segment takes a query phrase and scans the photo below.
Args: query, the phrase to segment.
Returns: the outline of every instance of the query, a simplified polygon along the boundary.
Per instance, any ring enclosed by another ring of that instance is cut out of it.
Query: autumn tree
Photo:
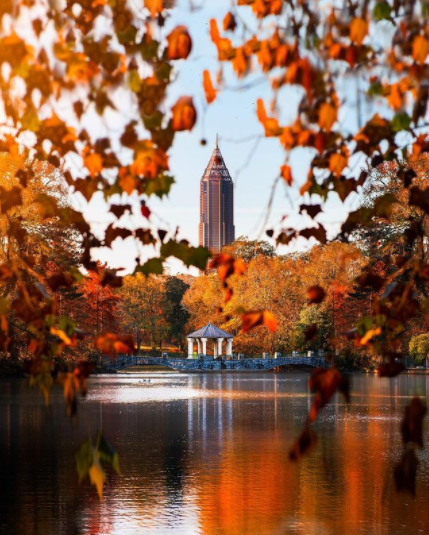
[[[120,308],[121,322],[121,327],[123,331],[134,334],[137,342],[137,350],[139,351],[144,340],[153,348],[160,346],[168,330],[168,323],[165,316],[163,306],[165,302],[165,285],[162,277],[151,276],[147,278],[140,273],[135,276],[125,277],[123,286],[119,294],[121,298]]]

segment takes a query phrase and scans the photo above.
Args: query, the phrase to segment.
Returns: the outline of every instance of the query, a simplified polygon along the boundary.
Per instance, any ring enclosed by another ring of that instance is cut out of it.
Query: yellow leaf
[[[367,331],[365,335],[360,339],[360,345],[365,345],[374,337],[380,334],[381,334],[381,328],[379,327],[374,328],[376,329],[371,329]]]
[[[96,153],[92,153],[87,156],[85,156],[83,160],[85,166],[88,170],[92,179],[96,176],[102,171],[103,167],[102,159],[100,155]]]
[[[364,39],[368,32],[368,22],[361,18],[354,18],[350,24],[350,40],[360,47]]]
[[[337,118],[337,109],[331,104],[326,102],[321,104],[319,111],[319,126],[327,132],[330,132],[334,123],[336,122]]]
[[[421,35],[417,35],[413,40],[412,49],[412,56],[415,61],[419,64],[424,64],[427,57],[429,53],[429,40],[425,36]]]
[[[50,333],[59,338],[67,345],[71,345],[72,341],[66,334],[63,330],[54,328],[55,327],[51,327],[50,329]]]
[[[335,153],[330,156],[329,163],[329,169],[338,179],[341,175],[343,170],[347,165],[348,161],[348,158],[342,154],[338,153]]]
[[[104,472],[101,467],[98,460],[94,455],[94,462],[89,470],[89,475],[91,483],[96,486],[97,490],[100,500],[103,499],[103,485],[106,477]]]

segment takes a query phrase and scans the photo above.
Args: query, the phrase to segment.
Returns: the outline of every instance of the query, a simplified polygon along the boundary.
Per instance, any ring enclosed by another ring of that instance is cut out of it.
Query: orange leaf
[[[235,19],[234,15],[230,12],[228,12],[225,16],[223,20],[223,27],[224,31],[228,31],[229,30],[233,31],[237,25]]]
[[[163,9],[163,0],[144,0],[144,7],[148,9],[152,17],[155,17],[161,13]]]
[[[291,168],[289,165],[282,165],[280,169],[282,178],[283,178],[288,185],[291,186],[293,182],[293,180]]]
[[[173,60],[182,59],[186,59],[190,53],[192,48],[192,41],[190,36],[186,27],[181,25],[173,29],[167,37],[167,55],[169,59]]]
[[[134,161],[130,168],[133,175],[142,175],[146,178],[150,179],[155,178],[159,173],[168,169],[168,156],[161,148],[157,147],[150,141],[145,141],[140,143],[138,152]]]
[[[175,105],[172,107],[172,111],[173,115],[172,122],[173,130],[178,131],[188,130],[192,130],[193,127],[196,121],[197,115],[196,110],[193,103],[192,97],[184,96],[179,98]]]
[[[96,153],[93,153],[86,156],[83,159],[85,167],[87,168],[89,172],[91,177],[93,178],[99,174],[102,171],[103,167],[102,159],[100,155]]]
[[[329,163],[329,170],[338,178],[340,178],[343,170],[347,165],[348,161],[348,158],[342,154],[338,153],[335,153],[330,156]]]
[[[216,98],[217,93],[213,86],[210,74],[208,70],[204,70],[203,73],[203,86],[205,93],[205,97],[208,104],[212,103]]]
[[[265,131],[265,136],[268,137],[280,136],[284,133],[282,128],[280,128],[278,121],[274,118],[268,118],[263,100],[259,98],[257,101],[257,115],[258,119],[264,127]]]
[[[129,195],[134,191],[136,185],[134,177],[128,173],[127,173],[125,168],[124,168],[120,170],[119,175],[119,185],[123,191]]]
[[[321,104],[319,111],[319,126],[327,132],[330,132],[334,123],[336,122],[337,118],[337,109],[331,104],[326,102]]]
[[[111,333],[107,333],[102,335],[97,336],[94,341],[95,347],[105,354],[134,353],[135,353],[135,349],[134,340],[132,336],[128,335],[118,335]]]
[[[364,39],[368,32],[368,22],[361,18],[354,18],[350,24],[350,40],[360,47]]]
[[[412,45],[412,56],[415,61],[419,64],[424,64],[427,57],[429,53],[429,40],[425,36],[421,35],[417,35],[414,39]]]
[[[270,312],[265,310],[263,311],[252,311],[242,314],[242,328],[241,332],[245,333],[250,330],[257,326],[261,325],[265,325],[271,332],[275,332],[278,322],[275,316]]]
[[[224,281],[232,275],[234,274],[238,275],[242,275],[246,270],[246,266],[244,262],[241,258],[234,259],[234,257],[225,253],[221,253],[213,258],[210,263],[209,269],[219,268],[218,271],[218,275],[221,280]]]
[[[217,45],[221,39],[216,19],[211,19],[210,22],[210,36],[213,43]]]

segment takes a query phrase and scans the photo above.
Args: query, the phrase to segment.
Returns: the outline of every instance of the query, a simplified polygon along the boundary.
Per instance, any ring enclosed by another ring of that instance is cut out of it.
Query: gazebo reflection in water
[[[232,356],[232,344],[234,336],[213,325],[211,322],[206,325],[188,335],[187,334],[188,348],[188,359],[194,358],[194,342],[197,341],[198,352],[198,356],[207,356],[207,343],[209,340],[213,340],[213,354],[214,358],[222,356]],[[224,355],[222,346],[225,339],[226,343],[226,351]]]

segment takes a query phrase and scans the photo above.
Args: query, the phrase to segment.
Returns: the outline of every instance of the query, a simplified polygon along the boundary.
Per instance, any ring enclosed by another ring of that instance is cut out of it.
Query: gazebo
[[[188,358],[193,358],[194,341],[196,340],[198,345],[198,354],[206,355],[207,349],[207,340],[213,340],[214,344],[214,358],[222,355],[222,344],[225,339],[227,344],[226,351],[226,355],[232,355],[232,349],[233,335],[226,332],[210,323],[207,324],[207,325],[187,335],[188,347]]]

